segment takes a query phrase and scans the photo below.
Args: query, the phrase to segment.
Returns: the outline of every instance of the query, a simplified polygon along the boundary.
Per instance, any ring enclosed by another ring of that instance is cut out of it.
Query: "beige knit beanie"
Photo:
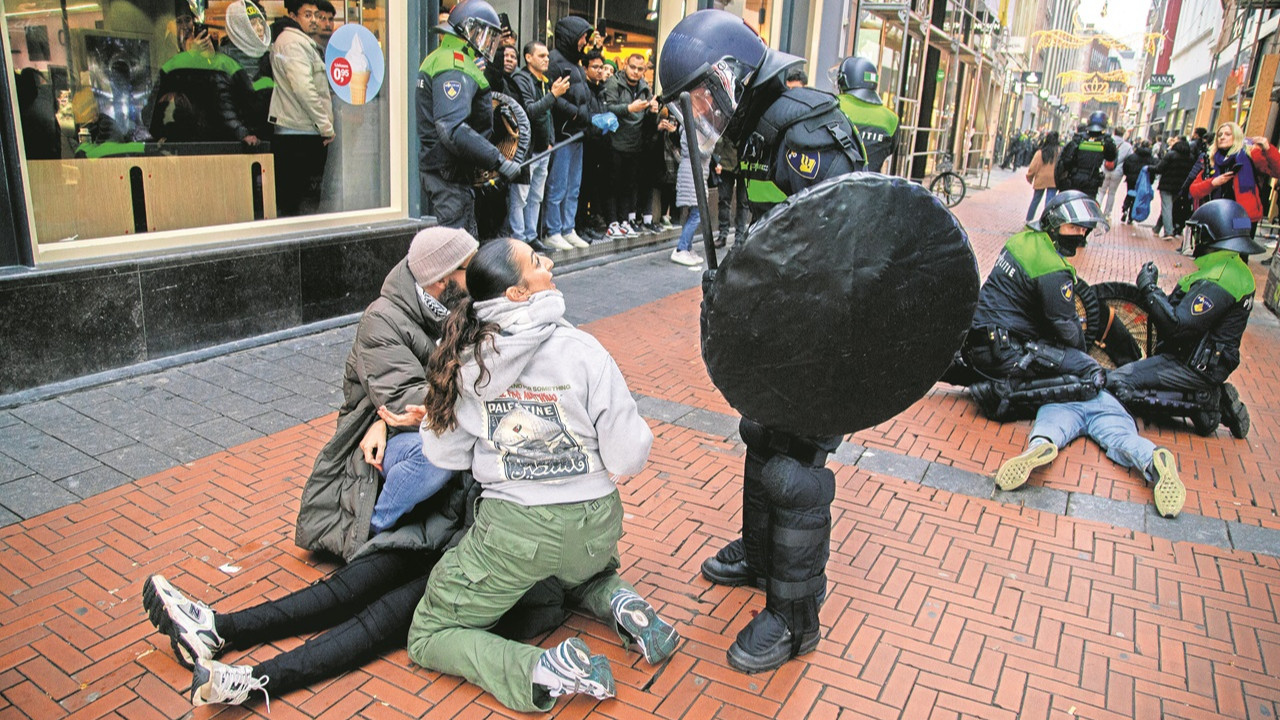
[[[479,248],[478,243],[466,230],[437,226],[422,230],[414,237],[408,252],[408,265],[417,283],[421,286],[429,285],[441,279],[459,267],[472,254]]]

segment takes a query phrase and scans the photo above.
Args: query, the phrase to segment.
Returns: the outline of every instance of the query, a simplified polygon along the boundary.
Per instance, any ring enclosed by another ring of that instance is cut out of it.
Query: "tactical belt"
[[[803,581],[791,582],[770,578],[768,592],[772,595],[783,600],[802,600],[818,596],[825,592],[827,578],[824,573]]]

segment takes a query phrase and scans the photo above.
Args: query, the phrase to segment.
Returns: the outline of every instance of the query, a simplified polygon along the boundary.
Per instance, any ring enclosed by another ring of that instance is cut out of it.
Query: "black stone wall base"
[[[20,270],[0,276],[0,395],[198,349],[361,311],[375,298],[388,271],[405,256],[412,237],[427,224],[414,219],[270,238],[250,246],[192,251],[150,258],[63,269]]]

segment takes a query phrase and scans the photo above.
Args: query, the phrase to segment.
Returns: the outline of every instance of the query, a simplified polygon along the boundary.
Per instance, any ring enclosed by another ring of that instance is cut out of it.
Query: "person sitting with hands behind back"
[[[490,692],[507,707],[523,712],[548,711],[560,694],[586,693],[601,699],[614,696],[615,687],[608,661],[575,636],[548,650],[500,638],[489,629],[535,583],[554,576],[586,610],[612,624],[625,641],[636,644],[649,663],[663,662],[674,650],[680,637],[617,573],[623,509],[613,477],[638,473],[644,466],[653,437],[612,358],[596,339],[564,321],[564,300],[552,281],[552,262],[520,241],[505,239],[482,246],[467,268],[466,282],[471,295],[449,319],[440,347],[431,356],[425,421],[421,432],[424,453],[443,468],[470,469],[483,489],[472,530],[442,557],[416,610],[408,639],[410,658],[429,669],[463,677]]]
[[[1221,199],[1234,200],[1244,208],[1252,224],[1250,238],[1263,215],[1263,209],[1257,175],[1280,176],[1280,152],[1263,137],[1246,139],[1240,126],[1230,121],[1220,125],[1215,136],[1215,150],[1204,159],[1199,175],[1190,184],[1190,196],[1198,202]]]

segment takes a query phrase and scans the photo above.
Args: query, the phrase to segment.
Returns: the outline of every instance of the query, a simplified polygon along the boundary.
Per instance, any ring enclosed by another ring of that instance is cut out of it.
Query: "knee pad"
[[[776,455],[765,463],[761,476],[761,483],[767,497],[773,508],[797,509],[817,506],[828,507],[834,499],[835,483],[833,472],[825,467],[815,467],[785,455]]]

